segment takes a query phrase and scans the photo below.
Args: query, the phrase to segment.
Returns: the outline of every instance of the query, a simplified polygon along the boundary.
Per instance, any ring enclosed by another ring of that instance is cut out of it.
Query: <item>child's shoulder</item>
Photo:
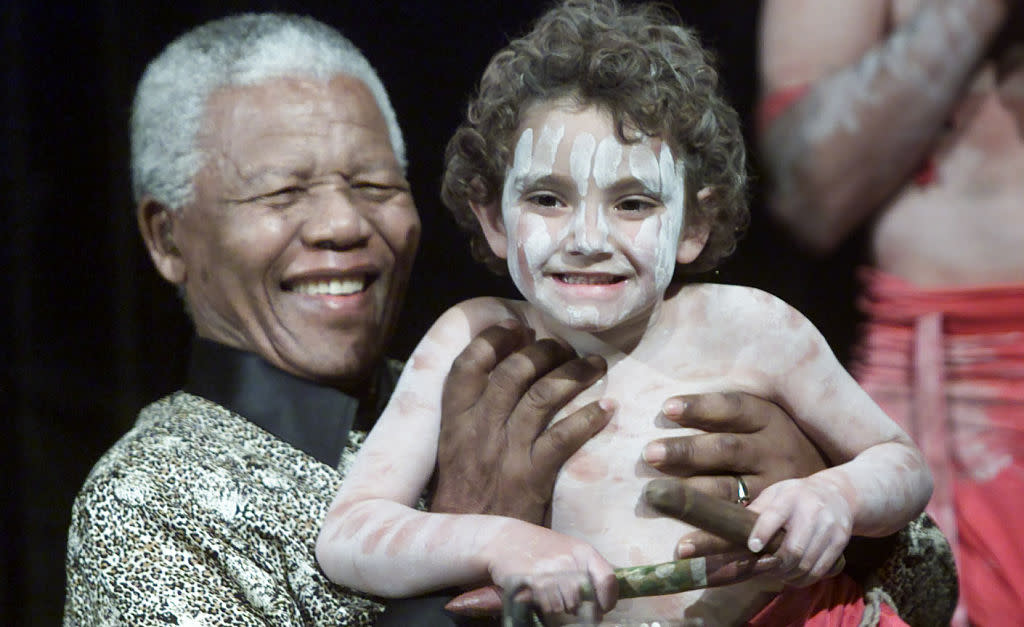
[[[712,324],[726,327],[741,326],[759,329],[795,329],[809,324],[805,316],[781,298],[757,288],[747,286],[716,283],[691,283],[683,286],[665,302],[673,304],[672,310],[678,315],[682,315],[690,319],[702,319]]]
[[[524,310],[527,304],[525,301],[509,299],[491,296],[480,296],[461,301],[452,307],[449,311],[456,311],[464,315],[486,320],[490,323],[510,318],[522,319],[524,315]]]
[[[754,287],[720,283],[692,283],[681,286],[668,300],[677,302],[682,307],[702,306],[711,309],[728,309],[761,314],[779,311],[793,311],[793,307],[777,296]]]
[[[502,321],[512,319],[525,324],[524,302],[496,297],[485,296],[472,298],[458,303],[449,308],[437,321],[434,325],[434,329],[450,329],[454,327],[463,327],[471,335],[475,335],[487,327]]]

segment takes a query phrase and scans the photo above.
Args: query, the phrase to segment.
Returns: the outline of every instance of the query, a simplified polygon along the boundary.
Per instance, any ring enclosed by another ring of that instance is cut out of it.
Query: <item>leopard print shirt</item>
[[[382,608],[378,601],[331,583],[317,567],[313,549],[321,520],[365,434],[353,430],[338,469],[332,469],[217,404],[180,391],[143,409],[134,427],[98,461],[74,502],[68,541],[64,626],[227,625],[371,625]]]

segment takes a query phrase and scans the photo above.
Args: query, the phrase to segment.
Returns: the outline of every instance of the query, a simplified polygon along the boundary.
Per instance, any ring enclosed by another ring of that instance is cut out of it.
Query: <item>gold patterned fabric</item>
[[[68,541],[66,598],[64,622],[65,626],[228,625],[371,625],[381,609],[380,603],[329,582],[316,565],[314,547],[321,520],[365,434],[353,430],[338,469],[327,466],[217,404],[180,391],[143,409],[132,429],[100,459],[85,482],[74,504]]]

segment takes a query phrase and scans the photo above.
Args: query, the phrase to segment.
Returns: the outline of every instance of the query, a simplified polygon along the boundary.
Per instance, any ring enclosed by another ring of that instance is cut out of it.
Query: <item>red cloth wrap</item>
[[[935,489],[928,510],[952,544],[960,578],[960,602],[954,624],[994,625],[1018,624],[1024,615],[1024,544],[1015,529],[1024,519],[1024,283],[962,288],[923,289],[873,269],[862,272],[865,289],[860,305],[869,318],[851,370],[880,406],[907,430],[923,450],[935,478]]]
[[[858,627],[865,611],[865,603],[861,587],[845,573],[804,588],[788,588],[778,595],[748,623],[748,627],[773,627],[803,625],[818,627]],[[882,627],[907,626],[891,607],[883,603],[878,624]]]

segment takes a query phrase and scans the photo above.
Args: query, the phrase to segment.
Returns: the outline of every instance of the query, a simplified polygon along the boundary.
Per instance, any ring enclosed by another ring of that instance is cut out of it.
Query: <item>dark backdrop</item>
[[[341,28],[374,62],[389,90],[406,135],[411,163],[410,177],[424,224],[423,239],[400,330],[391,353],[404,358],[435,317],[456,300],[479,294],[510,294],[509,286],[471,262],[464,240],[436,198],[443,146],[460,117],[466,97],[490,55],[540,11],[541,2],[345,0],[296,2],[173,0],[169,2],[117,3],[111,1],[39,3],[2,1],[3,129],[0,157],[3,197],[0,230],[3,306],[0,396],[7,403],[2,443],[3,476],[0,571],[0,624],[58,625],[62,610],[64,545],[71,500],[94,461],[129,427],[139,407],[177,388],[181,380],[190,328],[173,291],[153,272],[135,229],[129,188],[127,122],[132,92],[146,62],[178,33],[205,20],[242,10],[279,10],[307,13]],[[853,320],[849,307],[849,252],[836,262],[809,268],[807,259],[763,216],[755,177],[752,231],[715,278],[767,288],[804,309],[817,322],[844,358]],[[748,128],[755,95],[754,60],[757,3],[749,0],[676,1],[678,10],[719,54],[725,86]]]

